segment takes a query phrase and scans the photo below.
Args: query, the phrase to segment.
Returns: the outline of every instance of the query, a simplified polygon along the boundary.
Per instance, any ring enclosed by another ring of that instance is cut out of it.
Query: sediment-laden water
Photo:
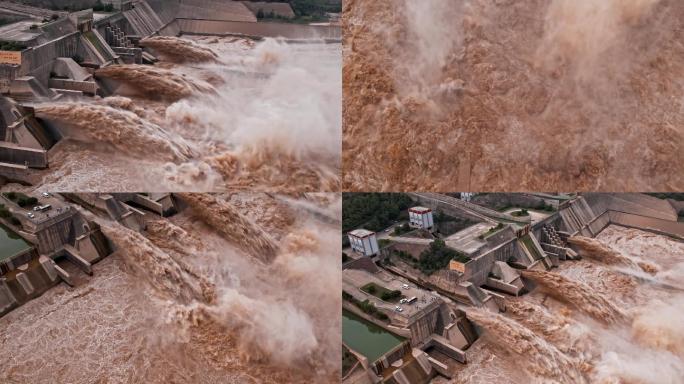
[[[450,190],[456,185],[468,190],[554,190],[683,190],[684,182],[680,166],[683,162],[684,133],[681,106],[684,88],[679,80],[684,70],[682,34],[684,23],[684,2],[668,0],[488,1],[349,0],[344,2],[344,116],[343,165],[345,190]]]
[[[37,106],[36,115],[61,131],[66,138],[49,151],[50,169],[32,171],[27,181],[46,190],[110,190],[187,191],[261,190],[291,192],[339,190],[341,119],[341,45],[313,41],[303,44],[292,44],[270,38],[259,42],[238,38],[197,37],[193,40],[156,38],[145,39],[145,44],[158,50],[169,50],[183,57],[206,57],[198,62],[171,60],[165,56],[155,65],[118,65],[99,69],[95,74],[105,89],[115,92],[113,97],[87,99],[76,102],[52,102]]]
[[[87,103],[66,103],[68,104],[45,105],[36,108],[36,116],[61,126],[66,138],[98,146],[108,147],[122,154],[135,157],[149,157],[161,160],[185,160],[192,156],[192,150],[189,144],[178,135],[171,133],[159,126],[142,118],[133,112],[103,105],[95,105]]]
[[[171,36],[154,36],[140,40],[140,46],[152,48],[157,54],[161,54],[166,58],[175,62],[192,62],[197,63],[201,62],[214,61],[218,60],[218,55],[210,48],[197,44],[190,40],[180,38]]]
[[[469,364],[457,372],[454,382],[483,383],[494,381],[505,383],[569,383],[582,382],[608,384],[641,383],[647,384],[680,383],[684,373],[684,327],[680,320],[684,314],[684,291],[672,284],[673,276],[681,280],[684,260],[684,243],[653,233],[609,225],[596,239],[582,239],[583,260],[562,262],[559,268],[548,271],[526,271],[523,276],[537,284],[533,291],[520,297],[507,299],[506,312],[498,314],[479,309],[469,310],[468,315],[483,331],[483,338],[468,350]],[[656,273],[648,274],[639,267],[638,262],[645,262],[657,269]],[[436,379],[437,384],[448,380]],[[633,262],[623,264],[624,258]]]
[[[341,332],[340,264],[337,255],[340,248],[339,226],[322,222],[300,210],[295,220],[289,204],[268,195],[234,194],[213,197],[205,212],[195,212],[195,205],[170,218],[149,218],[146,230],[141,234],[101,218],[102,230],[113,242],[118,251],[94,266],[94,276],[83,278],[84,283],[74,288],[61,284],[0,319],[0,362],[3,367],[0,377],[2,383],[126,383],[135,382],[158,383],[290,383],[332,382],[339,377]],[[268,232],[276,249],[270,263],[258,262],[254,251],[263,245],[258,236],[245,238],[227,237],[215,222],[205,222],[203,214],[224,215],[226,204],[232,207],[231,214],[239,215],[231,229],[240,231],[240,224],[248,227],[247,233],[254,235],[255,228]],[[339,212],[339,198],[331,195],[322,200],[306,200],[325,212]]]
[[[124,84],[143,96],[154,99],[164,99],[172,101],[176,101],[197,94],[203,94],[210,95],[215,92],[214,88],[207,84],[176,73],[170,70],[147,65],[113,65],[96,70],[95,73],[96,78],[116,80]]]

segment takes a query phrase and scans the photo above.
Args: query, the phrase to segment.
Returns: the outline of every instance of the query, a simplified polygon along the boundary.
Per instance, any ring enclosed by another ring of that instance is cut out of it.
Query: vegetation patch
[[[397,226],[394,228],[393,235],[396,236],[400,236],[411,231],[413,229],[407,224],[409,223],[405,223],[402,225]]]
[[[419,260],[414,257],[409,253],[405,251],[397,250],[395,250],[394,253],[396,255],[413,266],[415,267],[418,264]],[[389,259],[390,258],[386,259],[389,260]]]
[[[504,224],[503,223],[499,223],[496,225],[498,226],[492,227],[486,232],[478,236],[478,238],[482,240],[499,231],[504,228]]]
[[[20,43],[15,42],[11,41],[0,41],[0,50],[5,51],[22,51],[27,48],[26,46]]]
[[[3,204],[0,204],[0,218],[7,219],[12,224],[16,226],[21,226],[21,222],[18,218],[14,216],[10,210]],[[12,231],[9,231],[9,237],[12,238],[19,238],[19,236],[15,236]]]
[[[386,228],[396,221],[409,218],[406,210],[413,204],[412,200],[405,194],[397,193],[343,193],[343,232],[347,232],[354,229],[363,228],[373,231],[378,232]]]
[[[417,266],[422,272],[428,276],[439,270],[446,268],[451,260],[456,260],[462,263],[465,263],[471,259],[463,254],[446,246],[444,241],[438,239],[431,243],[429,248],[422,252]]]
[[[360,301],[355,298],[351,295],[344,291],[343,290],[342,296],[344,300],[349,301],[365,313],[378,319],[384,321],[388,321],[389,317],[385,314],[377,309],[373,304],[369,302],[369,300]]]
[[[6,208],[4,204],[0,204],[0,217],[3,218],[7,218],[5,219],[12,217],[12,213],[10,212],[8,208]]]
[[[3,194],[5,197],[14,202],[18,205],[23,208],[27,207],[29,208],[34,206],[38,204],[39,202],[37,198],[28,196],[22,193],[16,192],[9,192]]]
[[[386,288],[371,282],[361,287],[361,290],[374,296],[379,298],[384,301],[395,303],[399,301],[403,297],[401,291],[397,290],[390,290]]]
[[[529,214],[528,210],[523,208],[522,210],[512,212],[511,215],[515,217],[522,217],[529,216]]]

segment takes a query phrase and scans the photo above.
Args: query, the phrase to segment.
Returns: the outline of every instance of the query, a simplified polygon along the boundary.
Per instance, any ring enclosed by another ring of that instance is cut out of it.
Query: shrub
[[[381,298],[381,299],[385,301],[389,301],[400,297],[401,295],[401,291],[397,290],[392,290],[394,291],[387,291],[382,293]]]
[[[407,223],[403,224],[403,225],[395,227],[393,234],[395,236],[399,236],[410,231],[412,231],[411,230],[410,226]]]
[[[17,200],[17,204],[21,207],[24,207],[36,205],[38,202],[37,198],[33,197],[29,197],[24,195],[25,196],[19,196]]]
[[[437,239],[431,243],[429,248],[422,252],[418,263],[418,267],[424,274],[429,275],[433,274],[435,272],[448,266],[450,261],[454,259],[464,263],[470,260],[467,256],[447,247],[443,240]]]
[[[9,51],[21,51],[27,48],[26,47],[26,46],[22,44],[10,41],[11,42],[8,42],[0,41],[0,50]]]
[[[22,224],[21,223],[19,219],[13,216],[10,218],[10,222],[14,225],[18,226]]]

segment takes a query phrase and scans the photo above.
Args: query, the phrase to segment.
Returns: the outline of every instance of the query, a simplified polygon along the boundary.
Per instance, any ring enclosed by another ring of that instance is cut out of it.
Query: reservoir
[[[19,236],[11,231],[10,229],[0,224],[0,261],[2,261],[24,251],[28,250],[31,246]]]
[[[370,363],[374,362],[383,355],[402,343],[404,339],[394,335],[356,315],[346,310],[343,310],[343,342],[350,348],[362,354],[368,358]]]

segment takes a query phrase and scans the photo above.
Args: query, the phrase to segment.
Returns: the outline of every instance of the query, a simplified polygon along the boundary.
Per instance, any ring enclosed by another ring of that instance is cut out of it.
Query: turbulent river
[[[537,285],[531,293],[515,298],[507,298],[507,312],[498,314],[476,309],[469,312],[469,316],[483,331],[483,337],[468,351],[469,363],[458,372],[454,383],[523,383],[678,384],[684,376],[684,323],[680,322],[684,314],[684,244],[660,235],[610,225],[589,246],[585,240],[586,252],[609,253],[612,257],[585,257],[579,261],[564,261],[559,268],[546,272],[533,272],[524,276]],[[639,266],[648,263],[647,273]],[[447,382],[442,377],[436,383]]]
[[[605,190],[609,191],[684,190],[684,177],[678,166],[684,161],[684,116],[682,112],[684,60],[684,46],[680,45],[684,23],[684,2],[673,0],[579,0],[575,1],[453,0],[349,0],[344,3],[343,83],[344,91],[343,170],[344,190],[499,190]]]
[[[62,284],[0,318],[1,364],[0,381],[4,383],[122,383],[139,382],[154,383],[187,382],[210,383],[304,383],[333,381],[339,377],[341,331],[340,264],[336,256],[340,248],[339,225],[322,222],[298,209],[295,215],[294,204],[309,204],[335,220],[339,220],[339,197],[325,194],[311,195],[299,200],[281,199],[259,194],[234,194],[230,195],[183,195],[191,207],[168,219],[148,218],[146,231],[139,233],[100,218],[103,231],[117,247],[117,251],[94,266],[94,274],[73,289]],[[225,237],[225,230],[245,232],[242,239]],[[194,209],[192,199],[203,202],[204,210]],[[220,222],[209,217],[228,213]]]
[[[34,172],[28,181],[45,191],[120,191],[137,190],[160,191],[218,191],[241,189],[277,191],[336,191],[339,187],[341,124],[341,44],[328,44],[314,40],[295,44],[269,38],[259,42],[238,38],[197,37],[192,40],[177,38],[151,39],[143,43],[161,54],[161,61],[155,65],[117,65],[96,70],[95,75],[101,86],[114,96],[77,101],[52,102],[36,106],[36,116],[57,128],[66,137],[49,152],[50,169]],[[197,60],[181,60],[190,57]]]

